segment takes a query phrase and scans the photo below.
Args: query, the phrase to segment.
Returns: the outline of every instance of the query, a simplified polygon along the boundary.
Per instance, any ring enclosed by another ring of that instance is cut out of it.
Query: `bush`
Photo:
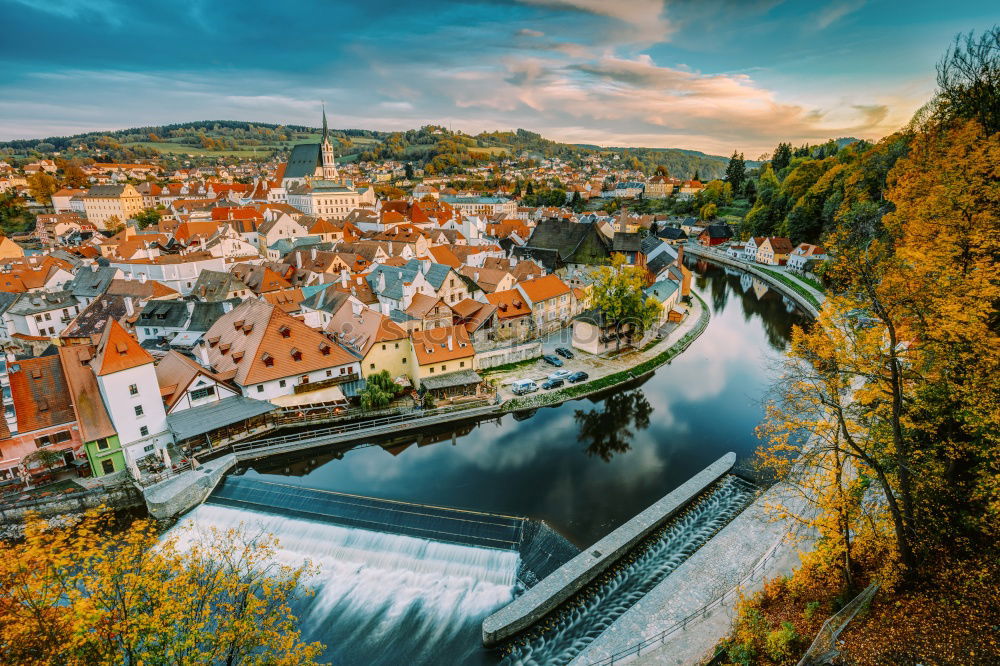
[[[766,639],[765,649],[769,657],[775,661],[783,661],[791,659],[795,653],[796,645],[800,639],[792,623],[786,621],[782,623],[779,629],[769,632]]]

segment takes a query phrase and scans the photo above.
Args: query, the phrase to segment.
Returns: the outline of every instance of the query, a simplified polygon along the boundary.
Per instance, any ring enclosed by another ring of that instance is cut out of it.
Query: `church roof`
[[[295,145],[291,153],[283,175],[283,179],[291,179],[311,177],[314,175],[317,167],[322,165],[321,144],[317,143]]]

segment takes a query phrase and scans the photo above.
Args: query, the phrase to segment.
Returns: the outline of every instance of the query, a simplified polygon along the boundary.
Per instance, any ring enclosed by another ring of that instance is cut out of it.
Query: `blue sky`
[[[751,157],[771,150],[778,141],[804,142],[849,135],[875,139],[903,125],[933,92],[934,65],[956,33],[988,27],[1000,19],[995,2],[932,3],[836,0],[832,2],[607,0],[488,0],[457,2],[367,0],[363,2],[186,0],[182,2],[98,0],[0,0],[0,139],[47,136],[195,120],[226,119],[319,125],[319,100],[326,100],[331,126],[393,130],[440,122],[469,132],[523,127],[557,140],[599,144],[690,148],[723,155],[739,149]]]

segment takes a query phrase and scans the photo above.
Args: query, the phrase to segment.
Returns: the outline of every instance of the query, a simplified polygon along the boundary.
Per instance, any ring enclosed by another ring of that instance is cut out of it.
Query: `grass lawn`
[[[821,305],[812,293],[794,280],[779,272],[767,269],[759,266],[754,266],[759,270],[771,276],[792,289],[797,293],[801,295],[817,309],[820,309]]]

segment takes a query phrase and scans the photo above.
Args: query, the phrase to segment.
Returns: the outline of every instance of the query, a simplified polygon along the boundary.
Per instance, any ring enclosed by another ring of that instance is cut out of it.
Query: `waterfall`
[[[481,620],[512,599],[519,556],[515,551],[460,545],[341,526],[305,519],[205,503],[190,513],[172,531],[180,531],[180,542],[198,538],[212,527],[225,530],[242,526],[251,532],[273,534],[279,541],[278,561],[295,567],[309,560],[319,571],[304,583],[316,592],[295,608],[306,641],[320,640],[328,646],[322,658],[340,664],[492,663],[496,658],[481,647]]]

